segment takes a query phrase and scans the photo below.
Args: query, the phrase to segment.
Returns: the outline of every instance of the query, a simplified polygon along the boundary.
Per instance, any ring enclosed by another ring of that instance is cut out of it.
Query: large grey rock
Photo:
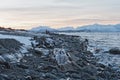
[[[9,80],[11,79],[7,76],[9,75],[2,74],[0,74],[0,80]]]
[[[64,65],[70,63],[70,58],[69,60],[70,56],[69,53],[67,53],[64,49],[56,48],[55,47],[53,54],[55,57],[54,57],[58,64],[59,65]]]
[[[9,51],[9,50],[5,48],[1,45],[0,46],[0,55],[5,54],[3,53],[8,53]]]
[[[0,56],[0,62],[5,62],[7,61],[3,58],[5,57]]]
[[[28,69],[29,68],[28,65],[22,64],[18,63],[20,64],[17,64],[18,67],[24,69]]]
[[[114,54],[120,54],[120,49],[118,48],[113,48],[109,50],[109,53]]]
[[[53,39],[50,39],[52,38],[41,36],[43,37],[35,37],[34,40],[38,43],[37,46],[37,47],[44,48],[52,48],[53,49],[54,48],[54,44],[55,44]]]
[[[50,38],[46,38],[45,42],[45,46],[48,48],[54,48],[54,40]]]
[[[45,75],[45,79],[46,78],[54,80],[57,80],[59,78],[53,74],[49,73],[46,73]]]
[[[84,70],[82,71],[88,73],[89,75],[94,76],[97,74],[97,68],[93,65],[87,65],[89,66],[85,66],[82,70]]]
[[[9,39],[5,38],[7,39],[0,39],[0,52],[1,54],[5,53],[9,53],[7,52],[12,53],[13,53],[20,49],[22,45],[20,42],[14,39]]]
[[[8,62],[7,63],[5,59],[3,58],[5,57],[0,56],[0,65],[4,65],[6,69],[7,68],[10,68],[10,66]]]
[[[49,50],[48,49],[40,48],[36,48],[34,49],[37,54],[45,56],[45,55],[49,55]]]

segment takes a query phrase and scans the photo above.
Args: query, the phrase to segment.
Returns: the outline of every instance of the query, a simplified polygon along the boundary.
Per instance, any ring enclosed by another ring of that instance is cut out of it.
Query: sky
[[[120,23],[120,0],[0,0],[0,26],[7,27],[22,29],[30,29],[34,27],[41,26],[50,26],[53,28],[58,28],[67,26],[71,26],[75,27],[85,25],[98,23],[99,24],[116,24]]]

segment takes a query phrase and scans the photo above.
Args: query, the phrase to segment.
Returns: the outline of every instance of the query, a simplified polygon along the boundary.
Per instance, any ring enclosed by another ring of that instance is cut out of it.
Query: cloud
[[[18,23],[22,25],[30,25],[35,24],[33,25],[40,23],[39,25],[45,24],[49,26],[56,26],[72,25],[85,24],[90,23],[101,22],[105,23],[105,22],[109,23],[107,22],[113,23],[111,22],[116,22],[116,23],[120,21],[119,16],[120,18],[120,0],[103,0],[105,1],[99,0],[0,0],[0,23],[1,21],[0,25],[3,23],[7,25],[8,22],[11,25]]]
[[[76,3],[80,2],[84,2],[84,0],[54,0],[57,2],[62,2],[60,3],[69,2]]]
[[[61,25],[64,25],[69,26],[67,25],[76,26],[89,24],[101,23],[99,24],[114,24],[115,22],[115,24],[119,23],[120,19],[102,19],[96,18],[92,18],[90,19],[70,19],[72,20],[68,19],[70,20],[63,20],[53,22],[56,23],[57,25],[57,23]]]

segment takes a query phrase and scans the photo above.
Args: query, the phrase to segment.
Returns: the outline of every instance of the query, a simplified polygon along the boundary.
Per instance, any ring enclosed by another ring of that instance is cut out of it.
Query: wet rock
[[[104,64],[98,63],[97,66],[98,67],[104,68],[105,70],[106,66]]]
[[[53,55],[55,56],[55,60],[57,61],[58,65],[64,65],[70,62],[69,58],[71,58],[68,52],[67,54],[64,49],[55,48],[54,51]]]
[[[6,61],[1,55],[0,57],[0,65],[4,65],[6,67],[4,68],[10,69],[10,64],[7,62]]]
[[[93,76],[95,76],[97,74],[97,70],[95,66],[93,65],[87,65],[89,66],[85,66],[82,70],[87,73]]]
[[[0,62],[3,63],[1,62],[5,62],[7,61],[3,58],[5,57],[0,56]]]
[[[69,49],[67,50],[76,51],[80,51],[82,47],[80,46],[82,45],[80,45],[82,41],[81,41],[79,36],[70,36],[66,35],[68,36],[64,35],[60,35],[59,34],[55,35],[51,35],[53,40],[54,40],[54,47],[57,48],[62,48],[63,47]]]
[[[26,75],[25,80],[32,80],[32,77],[31,76],[27,76]]]
[[[96,77],[94,76],[89,75],[91,74],[85,73],[83,72],[81,75],[81,79],[84,80],[96,80]]]
[[[8,39],[10,38],[6,39],[8,38],[4,39],[0,39],[0,54],[4,59],[5,61],[6,59],[6,63],[5,63],[7,66],[7,62],[15,62],[19,61],[22,57],[22,55],[19,50],[22,48],[20,47],[24,44],[22,44],[18,41],[14,39]]]
[[[42,55],[47,56],[45,55],[49,55],[49,50],[48,49],[40,48],[35,48],[34,51],[35,49],[35,53],[36,53],[42,56]]]
[[[104,72],[100,72],[102,73],[98,73],[98,77],[99,76],[102,78],[106,78],[106,74],[105,76]]]
[[[1,45],[0,46],[0,55],[5,54],[3,53],[8,53],[9,51],[10,50],[6,49]]]
[[[118,48],[113,48],[109,50],[109,53],[112,54],[120,54],[120,49]]]
[[[98,48],[96,50],[95,48],[95,53],[99,53],[103,51],[104,51],[104,53],[108,52],[103,50],[104,49]]]
[[[46,37],[42,36],[44,37],[37,37],[33,39],[37,42],[38,42],[37,46],[40,48],[54,48],[54,44],[55,44],[53,39]]]
[[[71,77],[75,79],[80,79],[81,78],[80,74],[72,73],[71,72]]]
[[[2,50],[0,51],[5,50],[4,54],[8,49],[9,51],[9,53],[15,52],[15,51],[20,49],[20,47],[24,44],[22,44],[18,41],[14,39],[0,39],[0,43],[1,47]]]
[[[28,69],[29,67],[27,65],[18,63],[17,66],[20,68],[24,69]]]
[[[57,67],[55,66],[51,66],[53,65],[45,66],[46,65],[40,67],[41,71],[48,72],[52,72],[53,70],[57,70]]]
[[[0,75],[0,80],[12,80],[7,76],[9,75],[1,74]]]
[[[81,42],[80,46],[81,44],[81,50],[82,52],[86,52],[87,51],[88,43],[88,39],[86,39],[82,42]]]
[[[47,48],[54,48],[54,40],[50,38],[46,38],[45,45]]]
[[[93,53],[89,51],[85,51],[87,52],[84,52],[84,54],[91,55],[93,55]]]
[[[46,73],[45,76],[45,78],[49,79],[56,80],[59,78],[53,74],[49,73]]]

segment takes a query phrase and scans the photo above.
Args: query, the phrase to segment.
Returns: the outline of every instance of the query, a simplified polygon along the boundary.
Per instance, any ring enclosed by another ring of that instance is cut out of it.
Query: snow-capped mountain
[[[83,31],[87,31],[90,32],[88,31],[93,32],[120,32],[120,24],[112,25],[106,25],[96,24],[92,24],[94,25],[89,25],[78,27],[77,26],[76,30]]]
[[[92,25],[78,26],[77,28],[69,27],[58,28],[58,29],[51,28],[47,26],[41,26],[34,28],[33,28],[29,31],[38,32],[45,32],[46,30],[49,31],[53,32],[58,31],[78,31],[91,32],[120,32],[120,24],[112,25],[104,25],[98,24],[94,24]]]
[[[46,30],[49,31],[58,31],[55,29],[51,28],[47,26],[40,26],[38,27],[33,28],[29,31],[38,32],[45,32]]]
[[[65,27],[57,29],[59,31],[72,31],[76,29],[72,27]]]

